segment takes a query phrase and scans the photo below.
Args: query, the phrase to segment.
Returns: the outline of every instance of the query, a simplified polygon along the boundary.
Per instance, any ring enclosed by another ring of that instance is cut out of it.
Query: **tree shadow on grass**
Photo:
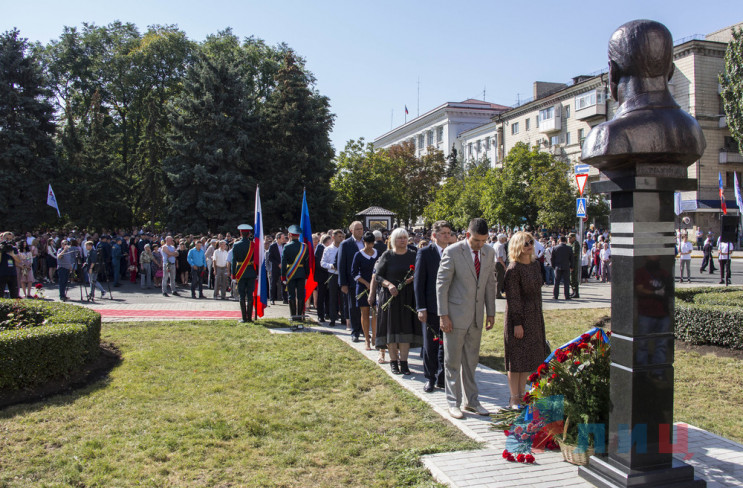
[[[505,371],[505,359],[503,356],[485,355],[480,355],[479,360],[480,363],[490,368],[501,372]]]
[[[98,357],[86,363],[79,369],[68,377],[52,380],[32,388],[25,388],[13,390],[0,390],[0,417],[6,416],[4,410],[14,405],[29,404],[19,409],[12,409],[14,414],[36,410],[44,406],[47,400],[58,395],[67,395],[54,400],[57,404],[73,403],[77,398],[106,387],[110,381],[109,373],[121,363],[123,359],[117,347],[111,343],[100,343]]]

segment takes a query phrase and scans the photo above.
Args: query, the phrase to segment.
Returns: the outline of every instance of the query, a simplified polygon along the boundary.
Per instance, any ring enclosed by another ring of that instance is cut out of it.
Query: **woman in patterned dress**
[[[510,263],[505,274],[506,305],[504,331],[505,353],[505,366],[508,373],[510,395],[509,408],[518,408],[523,396],[528,376],[542,363],[549,353],[546,343],[545,327],[542,309],[541,289],[543,284],[540,264],[536,259],[534,251],[534,237],[528,232],[518,232],[512,238],[509,244],[509,255]]]

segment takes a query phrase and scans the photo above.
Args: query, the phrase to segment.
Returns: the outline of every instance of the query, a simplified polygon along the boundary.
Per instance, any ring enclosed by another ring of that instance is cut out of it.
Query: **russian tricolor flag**
[[[255,260],[257,267],[257,275],[256,284],[254,292],[254,305],[257,317],[263,317],[265,308],[268,301],[268,281],[265,263],[264,235],[259,187],[256,188],[255,205],[254,246]]]
[[[310,220],[306,197],[306,189],[303,194],[302,210],[300,224],[302,234],[300,237],[300,241],[305,243],[308,249],[309,265],[305,286],[306,299],[310,298],[317,285],[314,276],[315,259],[314,252],[314,246],[311,229]]]

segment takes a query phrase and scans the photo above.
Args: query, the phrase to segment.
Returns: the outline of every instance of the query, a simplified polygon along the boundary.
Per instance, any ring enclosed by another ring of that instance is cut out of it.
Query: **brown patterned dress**
[[[516,262],[511,262],[506,270],[505,277],[506,308],[504,330],[505,354],[505,367],[507,371],[518,372],[533,372],[542,363],[549,353],[546,343],[545,325],[542,310],[542,303],[541,290],[543,283],[540,264],[536,261],[528,265]],[[515,339],[514,330],[515,325],[523,325],[524,335],[522,339]]]

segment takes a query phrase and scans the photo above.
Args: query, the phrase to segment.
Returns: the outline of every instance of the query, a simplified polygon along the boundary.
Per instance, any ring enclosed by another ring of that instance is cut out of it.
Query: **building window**
[[[559,136],[560,135],[554,135],[556,136],[552,136],[550,142],[552,146],[558,145],[560,143]]]
[[[576,110],[580,110],[589,107],[599,104],[604,103],[604,91],[600,89],[589,91],[575,97],[574,101]]]
[[[565,115],[566,119],[569,118],[570,118],[570,105],[566,105],[565,108]]]
[[[511,126],[511,131],[512,135],[515,135],[519,133],[519,124],[518,122],[514,122]]]
[[[433,130],[429,130],[427,133],[427,145],[429,146],[433,146]]]
[[[525,121],[525,130],[528,131],[530,130],[531,120],[530,118],[526,118]]]
[[[437,143],[441,143],[443,140],[443,136],[444,128],[445,127],[441,126],[437,128]]]
[[[490,149],[490,139],[489,137],[485,139],[485,151],[489,151]]]
[[[581,128],[582,129],[578,129],[578,135],[579,143],[581,147],[582,148],[585,138],[585,129]]]
[[[726,175],[725,188],[734,188],[734,178],[736,173],[737,173],[739,184],[741,184],[741,172],[736,172],[732,171],[734,172],[726,172]]]
[[[739,152],[739,146],[737,142],[733,137],[729,136],[724,136],[724,138],[723,149],[727,152],[731,152],[735,153]]]
[[[549,120],[553,119],[555,115],[554,112],[554,107],[550,107],[546,109],[544,109],[539,111],[539,119],[543,121],[545,120]]]
[[[423,149],[424,147],[424,135],[422,134],[421,133],[418,137],[418,149]]]
[[[478,153],[481,151],[481,141],[479,140],[477,140],[475,144],[477,154]]]
[[[571,141],[570,132],[566,132],[565,139],[566,146],[571,144]]]
[[[472,143],[469,143],[467,147],[468,147],[468,157],[471,158],[473,157],[473,154]]]

